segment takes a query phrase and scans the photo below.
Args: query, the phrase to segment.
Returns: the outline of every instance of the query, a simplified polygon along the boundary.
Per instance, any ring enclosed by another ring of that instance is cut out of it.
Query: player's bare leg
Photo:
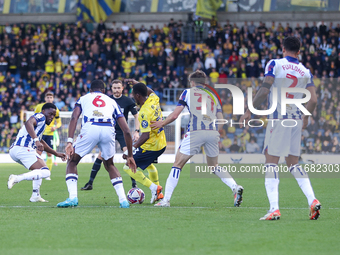
[[[69,160],[67,164],[66,171],[66,182],[69,194],[69,198],[68,198],[63,202],[58,203],[56,207],[75,207],[78,205],[77,188],[77,183],[78,177],[77,170],[77,166],[81,158],[78,154],[74,153]]]
[[[123,208],[129,208],[129,204],[126,197],[123,185],[123,183],[121,175],[117,168],[115,167],[113,161],[113,157],[111,157],[111,158],[107,160],[103,159],[103,163],[106,170],[108,171],[111,182],[116,191],[117,195],[119,199],[120,207]]]
[[[48,153],[47,152],[47,156],[46,165],[49,169],[51,171],[53,163],[52,160],[52,154]],[[38,150],[35,151],[41,156],[43,152]],[[45,180],[52,180],[50,179],[52,178],[49,177],[45,178]]]
[[[43,159],[38,158],[36,162],[30,167],[29,172],[19,175],[11,175],[9,176],[8,185],[8,189],[11,189],[15,184],[20,182],[24,180],[27,180],[32,181],[33,188],[33,192],[31,197],[29,201],[32,202],[49,202],[45,200],[40,196],[40,188],[42,181],[42,179],[47,178],[50,176],[50,172],[46,165],[46,164]]]
[[[214,174],[218,176],[222,181],[224,183],[232,190],[234,198],[234,205],[235,207],[239,207],[242,202],[243,198],[242,194],[244,189],[241,185],[238,185],[230,174],[229,172],[225,172],[220,170],[218,166],[218,157],[212,157],[206,156],[207,160],[207,165],[215,167]]]
[[[289,155],[286,159],[287,166],[288,166],[291,173],[293,175],[297,182],[307,199],[309,204],[310,210],[309,216],[311,220],[317,220],[320,215],[321,204],[315,197],[314,192],[309,179],[308,175],[303,168],[298,164],[299,160],[299,156]]]
[[[132,184],[132,188],[137,188],[137,185],[136,180],[131,177],[130,176]],[[127,147],[126,146],[122,148],[124,154],[125,151],[127,151]]]
[[[278,189],[279,183],[279,176],[278,167],[279,157],[275,156],[269,155],[267,149],[265,152],[266,161],[265,166],[266,171],[265,174],[265,186],[267,194],[268,199],[270,204],[270,208],[267,214],[263,216],[260,220],[276,220],[280,219],[281,214],[280,214],[278,201],[279,201]]]

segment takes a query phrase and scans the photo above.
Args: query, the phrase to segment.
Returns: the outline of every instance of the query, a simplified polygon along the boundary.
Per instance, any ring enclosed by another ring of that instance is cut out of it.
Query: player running
[[[218,143],[220,139],[219,136],[218,127],[214,125],[214,120],[223,118],[221,107],[219,104],[215,104],[216,98],[209,91],[205,89],[206,75],[203,71],[197,70],[189,76],[189,83],[192,88],[184,90],[175,109],[165,120],[161,120],[153,123],[151,127],[156,129],[161,128],[176,120],[185,107],[187,107],[190,113],[190,121],[188,125],[188,131],[181,143],[180,148],[177,152],[174,164],[168,177],[165,188],[164,199],[155,205],[159,207],[169,207],[172,194],[176,186],[177,186],[180,174],[184,166],[192,156],[199,153],[202,145],[207,156],[207,164],[215,169],[214,173],[227,185],[230,187],[234,195],[234,206],[238,207],[241,204],[242,200],[243,187],[237,184],[228,172],[223,173],[219,170],[218,163],[218,158],[219,150]],[[207,107],[207,111],[205,115],[202,115],[201,109],[202,103],[202,97],[203,93],[209,101],[208,105],[213,107]]]
[[[54,133],[57,129],[61,127],[62,123],[59,114],[59,110],[57,107],[55,117],[49,125],[47,125],[42,137],[42,141],[43,139],[50,148],[56,149],[56,146],[54,146],[53,141]],[[40,113],[44,104],[47,103],[53,103],[54,99],[54,93],[50,91],[45,94],[45,103],[38,104],[35,110],[35,113]],[[51,172],[53,164],[52,159],[52,155],[51,153],[47,153],[47,157],[46,164]],[[51,180],[49,176],[46,180]],[[41,152],[38,151],[38,152],[41,156]]]
[[[129,204],[127,201],[120,173],[114,165],[113,160],[115,152],[115,132],[114,123],[117,121],[123,132],[127,147],[128,152],[127,159],[127,163],[132,171],[136,172],[136,166],[132,154],[132,138],[128,126],[121,110],[115,101],[103,93],[105,92],[105,85],[103,81],[99,80],[94,80],[91,84],[90,93],[83,96],[78,100],[73,111],[69,126],[66,153],[69,158],[66,170],[66,183],[68,188],[69,196],[65,201],[57,204],[58,207],[73,207],[78,205],[77,188],[78,173],[77,172],[77,166],[82,157],[89,153],[97,144],[101,151],[104,165],[109,174],[112,184],[116,191],[121,208],[129,208]],[[74,134],[78,120],[81,114],[83,114],[81,130],[74,145],[73,140]]]
[[[135,129],[133,137],[133,142],[136,142],[139,138],[139,128],[138,113],[136,109],[136,105],[131,98],[127,97],[122,94],[124,89],[123,84],[121,80],[113,80],[112,83],[112,88],[113,96],[109,96],[116,101],[116,102],[122,110],[125,118],[128,123],[128,117],[129,111],[134,116],[135,122]],[[80,190],[93,190],[93,182],[97,174],[100,169],[102,161],[101,152],[100,152],[93,165],[89,181]],[[123,152],[125,152],[127,149],[123,133],[119,125],[116,124],[115,127],[116,131],[116,135],[115,139],[118,141]],[[131,178],[132,182],[132,187],[137,187],[136,182],[133,178]]]
[[[308,175],[299,164],[300,149],[301,141],[301,129],[306,127],[308,123],[308,116],[304,116],[302,121],[302,114],[296,105],[287,105],[287,110],[286,115],[282,115],[281,110],[281,102],[278,100],[277,110],[269,116],[268,120],[281,119],[294,119],[298,124],[294,127],[285,127],[280,124],[275,123],[272,125],[268,124],[266,132],[264,147],[264,152],[266,160],[265,166],[267,170],[265,177],[265,185],[267,194],[270,204],[270,208],[267,214],[263,216],[260,220],[279,220],[281,215],[278,202],[278,191],[279,181],[278,164],[280,156],[284,156],[290,171],[297,181],[300,187],[307,198],[310,208],[310,212],[309,216],[311,220],[317,220],[320,214],[321,203],[315,197]],[[311,98],[306,106],[307,110],[312,113],[317,103],[317,99],[312,75],[309,69],[305,68],[298,60],[298,56],[300,53],[300,42],[298,38],[294,37],[286,37],[283,43],[283,54],[284,58],[269,61],[265,70],[265,79],[261,87],[253,100],[253,105],[255,109],[261,105],[265,100],[269,93],[269,104],[272,105],[273,101],[273,88],[278,88],[278,93],[277,97],[281,99],[281,88],[295,87],[298,88],[306,88],[311,94]],[[287,93],[285,97],[289,98],[302,99],[303,93]],[[247,121],[251,118],[251,113],[248,109],[245,114],[241,117],[240,122]]]
[[[137,166],[143,170],[147,169],[149,174],[149,178],[146,177],[143,172],[137,170],[135,174],[126,164],[123,169],[127,173],[138,182],[149,188],[151,191],[151,198],[150,202],[151,204],[163,198],[162,190],[162,186],[159,185],[158,173],[157,168],[152,164],[157,162],[158,157],[166,150],[166,137],[163,128],[152,130],[150,126],[151,122],[162,119],[162,113],[159,102],[159,97],[155,94],[153,90],[149,88],[144,84],[131,79],[127,79],[126,82],[133,84],[133,88],[132,93],[136,103],[140,106],[139,117],[141,135],[137,142],[135,142],[134,147],[135,149],[133,157],[135,160]],[[127,155],[123,155],[124,158]]]
[[[59,153],[52,149],[42,138],[46,126],[51,124],[55,117],[57,107],[51,103],[45,103],[42,108],[40,113],[36,113],[27,120],[25,124],[21,128],[14,143],[10,146],[9,154],[13,160],[31,171],[20,175],[10,175],[8,181],[8,189],[11,189],[15,184],[25,180],[33,181],[33,192],[29,202],[48,202],[40,196],[40,187],[42,183],[42,178],[47,179],[50,175],[50,171],[46,164],[36,150],[41,151],[45,151],[58,157],[62,158],[64,162],[66,159],[66,155],[62,153]]]

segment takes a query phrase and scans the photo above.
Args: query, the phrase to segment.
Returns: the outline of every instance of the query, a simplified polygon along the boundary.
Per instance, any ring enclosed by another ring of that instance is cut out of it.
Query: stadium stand
[[[26,110],[33,110],[37,104],[43,102],[44,94],[51,89],[55,94],[55,104],[62,111],[71,111],[77,99],[88,92],[91,79],[104,79],[110,94],[109,84],[114,79],[135,78],[153,89],[162,100],[162,105],[174,105],[181,91],[188,86],[187,79],[190,71],[200,69],[205,71],[213,83],[235,83],[247,94],[247,87],[258,88],[264,76],[264,67],[270,59],[282,57],[282,41],[285,36],[294,35],[301,39],[302,46],[300,60],[313,73],[319,101],[312,121],[303,133],[302,150],[308,153],[340,153],[339,138],[340,106],[338,102],[340,90],[340,43],[340,24],[325,23],[301,26],[298,24],[293,28],[288,24],[273,22],[269,28],[262,22],[246,22],[240,27],[230,23],[222,24],[216,23],[202,34],[200,29],[193,30],[200,43],[195,45],[186,43],[182,32],[186,29],[182,22],[172,20],[162,27],[155,26],[147,29],[141,24],[119,26],[102,23],[98,26],[88,22],[73,24],[7,24],[0,28],[0,152],[6,152],[15,138]],[[241,129],[225,126],[220,144],[221,152],[230,152],[231,148],[237,152],[256,152],[262,150],[264,139],[264,128]],[[232,118],[232,97],[228,91],[221,91],[221,96],[225,118]],[[129,97],[131,88],[127,86],[124,92]],[[205,29],[210,24],[204,24]]]

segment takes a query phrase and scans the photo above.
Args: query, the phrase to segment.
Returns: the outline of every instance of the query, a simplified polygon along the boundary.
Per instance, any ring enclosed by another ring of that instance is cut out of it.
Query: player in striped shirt
[[[56,114],[56,106],[51,103],[44,104],[40,113],[36,113],[28,119],[24,126],[20,130],[15,141],[12,145],[9,152],[12,159],[32,171],[19,175],[10,175],[8,181],[8,189],[11,189],[15,184],[25,180],[33,181],[33,192],[29,202],[49,202],[40,197],[40,188],[43,178],[47,179],[50,175],[50,172],[45,162],[36,151],[45,151],[59,157],[64,161],[66,160],[66,155],[62,153],[57,152],[48,146],[42,138],[46,125],[50,125]]]
[[[302,117],[302,114],[295,104],[286,104],[286,115],[281,110],[281,101],[278,100],[277,107],[273,114],[267,119],[272,121],[271,126],[268,122],[266,132],[263,152],[266,158],[265,165],[266,169],[265,178],[265,185],[270,207],[268,213],[259,219],[262,220],[279,220],[281,215],[279,208],[279,197],[278,193],[279,179],[278,164],[280,157],[285,157],[286,163],[290,171],[297,181],[301,189],[307,198],[310,209],[310,219],[313,220],[319,219],[321,204],[315,197],[308,175],[303,168],[299,164],[301,137],[301,130],[307,126],[309,115]],[[265,78],[261,88],[258,91],[253,100],[253,106],[255,109],[261,105],[268,96],[269,106],[273,105],[274,89],[276,87],[278,93],[277,98],[281,100],[281,89],[294,87],[302,89],[307,89],[310,93],[311,97],[306,106],[308,112],[312,113],[316,107],[317,101],[316,91],[311,72],[299,62],[298,58],[301,44],[299,39],[295,37],[286,37],[283,42],[283,58],[269,61],[265,70]],[[299,99],[303,98],[303,93],[289,93],[287,92],[285,96],[290,99]],[[282,126],[279,121],[274,123],[274,120],[284,120],[286,119],[292,123],[295,122],[296,126]],[[248,121],[251,117],[251,113],[248,108],[245,114],[241,117],[239,122]]]
[[[218,144],[220,137],[218,130],[220,127],[214,124],[214,120],[223,118],[221,107],[216,98],[205,86],[207,77],[203,71],[197,70],[189,76],[189,81],[191,88],[184,90],[174,111],[164,120],[156,121],[150,126],[154,129],[162,128],[177,119],[186,106],[190,113],[190,119],[187,132],[177,152],[174,164],[168,177],[165,188],[164,199],[155,205],[161,207],[169,207],[172,194],[178,183],[179,177],[183,167],[191,157],[199,153],[203,146],[207,157],[207,162],[208,166],[214,169],[214,173],[227,185],[230,187],[234,195],[234,206],[238,207],[242,201],[243,187],[237,184],[228,172],[222,172],[218,165],[218,159],[219,149]],[[206,112],[202,115],[202,104],[206,98]]]

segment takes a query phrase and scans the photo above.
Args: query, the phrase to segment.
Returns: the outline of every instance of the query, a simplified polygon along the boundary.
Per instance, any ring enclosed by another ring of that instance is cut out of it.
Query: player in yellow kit
[[[56,112],[56,114],[54,118],[50,124],[46,126],[42,139],[43,140],[52,148],[53,148],[53,137],[54,131],[55,131],[62,125],[61,120],[59,114],[59,110],[57,107]],[[54,94],[51,92],[47,92],[45,96],[45,103],[44,103],[38,104],[35,110],[35,114],[41,112],[43,105],[46,103],[53,103],[54,99]],[[47,157],[46,164],[50,171],[52,170],[52,164],[53,166],[52,158],[52,154],[48,153],[47,152]]]
[[[134,84],[132,93],[136,103],[141,106],[138,117],[140,124],[140,129],[141,135],[137,142],[132,146],[135,148],[133,157],[137,166],[138,167],[143,170],[147,169],[149,173],[149,178],[146,177],[143,172],[138,170],[134,173],[126,164],[124,167],[124,171],[137,181],[147,187],[151,190],[152,196],[150,203],[153,203],[163,198],[162,190],[162,186],[159,185],[158,174],[157,168],[152,164],[157,162],[158,157],[166,150],[166,136],[165,138],[164,128],[152,130],[150,126],[152,121],[157,121],[163,118],[159,102],[159,97],[155,94],[153,90],[147,87],[144,84],[128,78],[127,82]]]

